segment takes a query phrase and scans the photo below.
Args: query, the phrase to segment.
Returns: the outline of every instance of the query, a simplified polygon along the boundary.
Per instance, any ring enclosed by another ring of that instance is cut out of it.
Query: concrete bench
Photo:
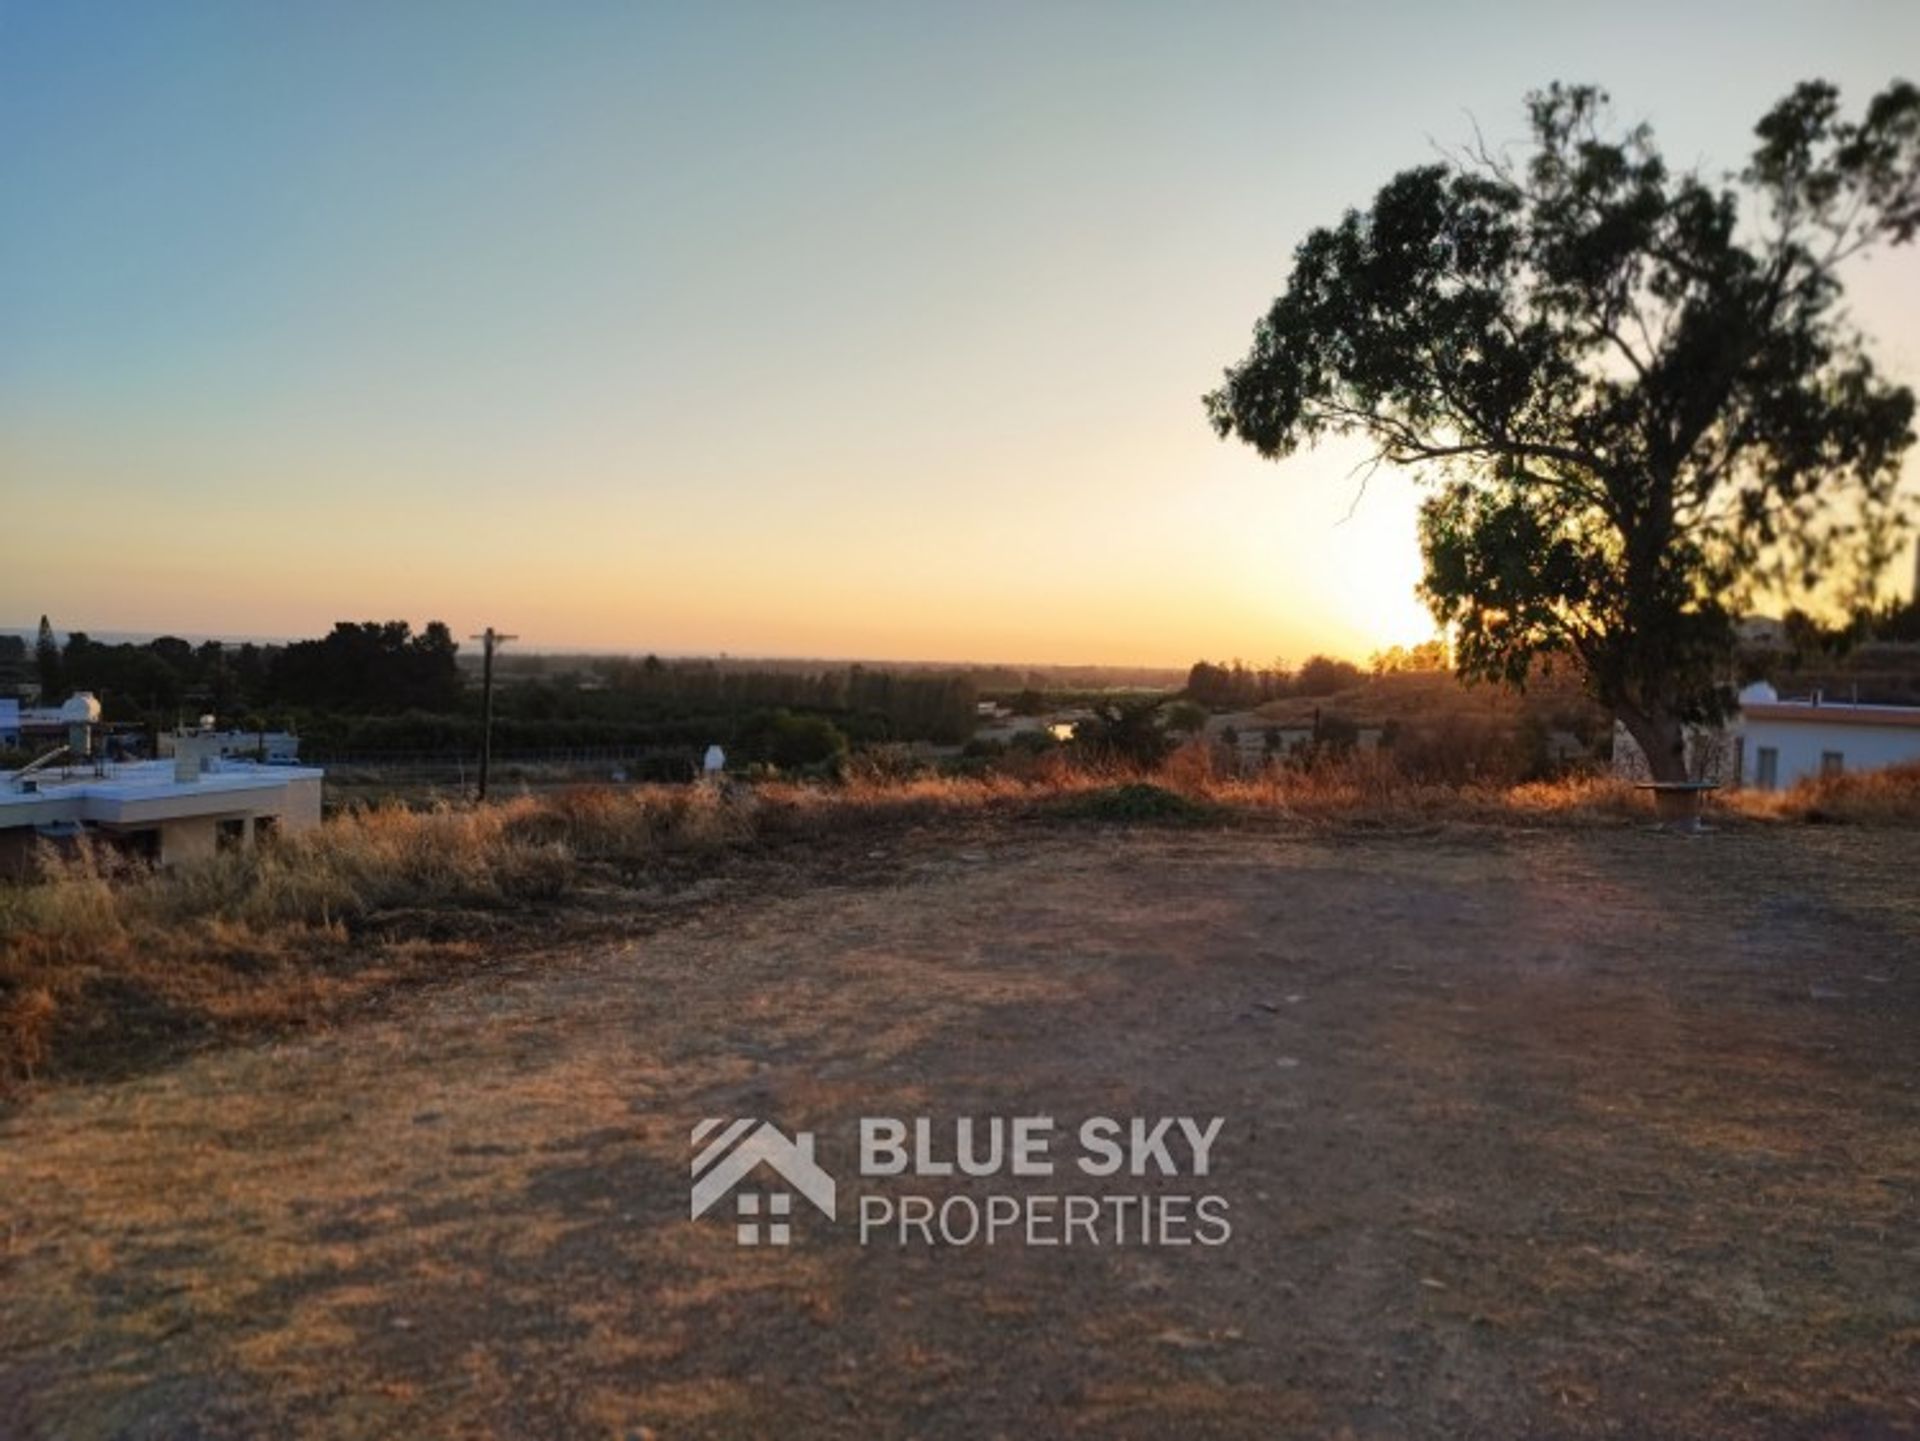
[[[1652,792],[1656,817],[1659,823],[1677,831],[1692,833],[1701,830],[1701,811],[1706,794],[1720,788],[1717,782],[1696,781],[1684,782],[1664,782],[1648,781],[1636,783],[1636,788]]]

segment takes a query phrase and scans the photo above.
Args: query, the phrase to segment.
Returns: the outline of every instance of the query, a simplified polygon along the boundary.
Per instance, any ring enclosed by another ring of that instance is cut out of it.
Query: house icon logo
[[[836,1186],[833,1178],[814,1161],[814,1134],[803,1131],[790,1138],[771,1123],[742,1118],[729,1121],[708,1117],[695,1126],[690,1136],[695,1153],[692,1164],[691,1217],[697,1219],[733,1193],[737,1218],[736,1240],[742,1245],[759,1245],[763,1241],[761,1218],[765,1216],[764,1243],[782,1246],[789,1244],[794,1190],[830,1219],[836,1215]],[[763,1163],[786,1187],[764,1192],[741,1187]]]

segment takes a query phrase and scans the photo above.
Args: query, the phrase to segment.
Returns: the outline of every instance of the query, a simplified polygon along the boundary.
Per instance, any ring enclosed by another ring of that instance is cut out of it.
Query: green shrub
[[[1093,792],[1076,800],[1070,808],[1073,813],[1098,821],[1125,823],[1158,822],[1190,823],[1205,820],[1214,814],[1215,808],[1201,804],[1159,786],[1145,783],[1130,783]]]

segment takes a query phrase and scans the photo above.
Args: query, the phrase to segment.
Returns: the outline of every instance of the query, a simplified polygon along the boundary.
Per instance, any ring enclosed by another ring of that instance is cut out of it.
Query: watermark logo
[[[1230,1203],[1212,1184],[1216,1146],[1225,1125],[1221,1116],[1087,1117],[1075,1128],[1043,1116],[960,1117],[938,1124],[931,1118],[861,1117],[857,1125],[858,1243],[932,1247],[973,1245],[1215,1247],[1231,1239]],[[814,1132],[787,1134],[769,1121],[707,1118],[693,1127],[691,1216],[697,1220],[732,1195],[740,1245],[790,1246],[796,1191],[830,1221],[838,1220],[836,1181],[816,1160]]]
[[[706,1118],[694,1126],[691,1137],[695,1153],[692,1165],[691,1217],[696,1220],[732,1194],[738,1219],[736,1238],[741,1245],[761,1245],[765,1215],[764,1243],[779,1246],[790,1245],[793,1195],[795,1190],[830,1220],[836,1217],[836,1186],[833,1177],[816,1162],[814,1134],[802,1131],[790,1137],[772,1124],[748,1118]],[[762,1192],[743,1185],[763,1165],[786,1187]]]

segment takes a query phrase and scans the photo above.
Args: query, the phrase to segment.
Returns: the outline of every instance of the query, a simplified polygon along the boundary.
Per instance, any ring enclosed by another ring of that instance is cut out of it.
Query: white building
[[[1782,788],[1811,777],[1882,768],[1907,761],[1920,761],[1920,707],[1825,702],[1819,695],[1801,700],[1780,700],[1772,687],[1761,683],[1742,692],[1738,727],[1733,742],[1739,783],[1763,789]]]
[[[278,765],[294,764],[298,761],[299,737],[289,732],[236,730],[218,731],[204,729],[197,734],[215,742],[215,753],[221,757],[245,760],[261,760]],[[158,754],[163,758],[172,756],[180,737],[163,733],[157,737]]]
[[[208,749],[183,741],[173,760],[120,763],[97,762],[0,773],[0,875],[22,875],[29,869],[36,842],[66,840],[82,833],[167,865],[213,853],[224,844],[247,845],[265,828],[294,833],[320,824],[322,770],[220,759]]]
[[[1829,702],[1818,694],[1804,699],[1782,700],[1772,686],[1762,681],[1741,691],[1737,712],[1723,729],[1694,728],[1686,736],[1689,774],[1696,779],[1768,790],[1785,788],[1806,779],[1920,761],[1920,707]],[[1632,779],[1644,779],[1647,773],[1642,753],[1623,727],[1615,726],[1614,773]]]
[[[91,692],[75,692],[59,707],[22,707],[16,699],[0,699],[0,745],[16,748],[63,737],[73,725],[94,726],[99,720],[102,708]]]

